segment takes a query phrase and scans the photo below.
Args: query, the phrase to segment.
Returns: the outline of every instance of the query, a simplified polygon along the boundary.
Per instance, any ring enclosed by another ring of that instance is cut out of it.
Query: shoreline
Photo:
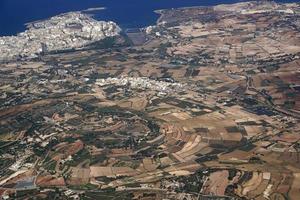
[[[41,19],[26,23],[24,25],[27,29],[24,30],[24,31],[17,33],[17,35],[25,31],[31,27],[29,26],[31,26],[36,23],[38,23],[49,20],[53,17],[58,17],[66,15],[72,13],[81,13],[81,11],[71,11],[69,12],[61,13],[57,15],[51,16],[47,18]],[[2,37],[1,35],[0,37]]]
[[[27,28],[30,28],[30,26],[36,23],[42,22],[48,20],[53,17],[54,17],[58,16],[57,17],[66,15],[70,13],[79,13],[87,15],[91,17],[95,20],[100,21],[105,21],[103,20],[99,20],[93,17],[95,15],[90,12],[92,12],[105,10],[108,8],[104,7],[93,7],[95,8],[90,8],[78,11],[72,11],[61,13],[57,15],[51,16],[47,18],[37,20],[25,23],[24,26]],[[20,32],[15,35],[17,35],[22,32],[21,32]],[[25,31],[27,30],[25,29],[23,32]],[[1,34],[0,37],[2,37]]]
[[[122,27],[126,29],[135,28],[144,28],[150,26],[156,25],[161,21],[162,15],[161,17],[163,11],[175,9],[178,10],[178,9],[199,8],[207,8],[222,5],[227,5],[246,2],[248,1],[244,1],[242,2],[228,2],[224,3],[220,2],[212,5],[203,5],[187,6],[173,7],[160,9],[156,9],[152,10],[153,16],[149,13],[149,20],[140,21],[136,23],[132,20],[131,23],[127,22],[121,22],[117,20],[119,19],[108,19],[115,14],[113,14],[106,19],[105,16],[103,19],[98,17],[97,18],[97,13],[92,13],[94,12],[107,10],[108,6],[98,7],[93,7],[85,9],[72,11],[63,12],[58,14],[51,15],[47,17],[27,22],[22,24],[22,28],[17,23],[15,27],[13,25],[12,31],[8,31],[8,33],[3,32],[3,33],[4,34],[0,33],[0,37],[13,36],[15,36],[23,32],[32,24],[46,20],[52,17],[61,15],[66,13],[73,12],[81,12],[87,14],[91,14],[91,15],[95,20],[100,21],[113,21],[115,22]],[[280,1],[275,1],[273,2],[281,4],[286,2]],[[299,2],[293,1],[289,1],[286,3],[297,3]],[[111,7],[108,8],[112,9]]]

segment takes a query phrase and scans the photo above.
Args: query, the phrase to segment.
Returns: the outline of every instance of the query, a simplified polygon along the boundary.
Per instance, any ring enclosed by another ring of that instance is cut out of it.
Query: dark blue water
[[[33,21],[43,19],[62,13],[72,11],[77,11],[89,8],[98,7],[106,7],[107,10],[97,11],[95,17],[100,20],[111,20],[117,22],[121,27],[126,28],[144,27],[155,23],[158,16],[153,11],[157,9],[174,8],[190,6],[204,6],[215,5],[225,3],[229,3],[242,2],[237,0],[0,0],[0,35],[12,35],[25,30],[24,24]],[[288,2],[288,0],[281,0],[281,2]],[[294,0],[289,2],[295,2]]]

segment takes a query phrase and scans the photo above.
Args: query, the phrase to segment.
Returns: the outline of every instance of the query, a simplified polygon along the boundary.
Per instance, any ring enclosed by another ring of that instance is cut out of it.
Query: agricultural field
[[[169,199],[264,200],[300,200],[300,67],[300,3],[245,2],[236,4],[207,7],[196,7],[157,11],[160,15],[156,25],[142,28],[137,32],[125,32],[113,38],[81,48],[44,54],[34,59],[24,58],[0,63],[0,197],[14,198],[19,195],[20,199],[133,199],[150,200]]]

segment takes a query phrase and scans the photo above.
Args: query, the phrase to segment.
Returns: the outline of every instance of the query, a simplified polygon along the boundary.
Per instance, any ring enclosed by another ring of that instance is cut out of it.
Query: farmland
[[[0,62],[0,194],[11,198],[19,192],[20,198],[101,199],[218,199],[245,199],[298,200],[300,192],[300,92],[299,88],[300,80],[300,38],[299,27],[300,5],[296,3],[290,4],[279,4],[271,2],[246,2],[229,5],[185,8],[157,11],[161,15],[156,25],[140,29],[138,33],[125,33],[103,43],[91,44],[83,48],[44,54],[34,59],[25,58]]]

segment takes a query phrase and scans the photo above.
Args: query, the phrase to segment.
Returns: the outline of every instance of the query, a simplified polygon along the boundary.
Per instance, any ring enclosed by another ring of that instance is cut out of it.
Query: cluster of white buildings
[[[62,50],[81,47],[93,42],[95,42],[105,38],[115,36],[119,34],[121,30],[114,22],[97,21],[87,15],[77,12],[71,12],[61,15],[55,16],[47,20],[35,22],[27,25],[28,30],[19,34],[16,36],[10,36],[0,37],[0,60],[7,60],[19,57],[35,57],[42,52]]]
[[[32,167],[34,165],[31,163],[25,163],[26,159],[30,157],[31,155],[32,157],[33,152],[29,150],[25,150],[25,151],[22,155],[18,155],[16,162],[9,167],[9,169],[16,172],[20,170],[21,168],[24,169],[28,169]]]
[[[167,93],[178,91],[182,90],[184,87],[184,85],[180,83],[167,82],[163,81],[159,81],[150,79],[146,77],[126,77],[114,78],[108,77],[110,78],[102,79],[97,79],[96,84],[100,86],[115,85],[120,86],[124,86],[128,85],[130,88],[137,89],[141,89],[145,90],[148,89],[160,92]]]

